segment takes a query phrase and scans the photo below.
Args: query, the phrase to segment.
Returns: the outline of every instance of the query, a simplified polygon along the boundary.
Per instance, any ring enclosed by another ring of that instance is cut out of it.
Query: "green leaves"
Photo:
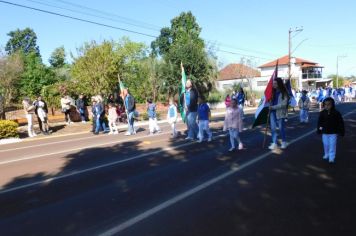
[[[78,53],[79,57],[74,59],[74,63],[72,69],[73,83],[76,85],[77,93],[84,93],[90,95],[94,95],[101,94],[106,95],[111,93],[118,88],[118,75],[125,84],[135,95],[142,84],[142,78],[140,75],[140,62],[146,55],[146,50],[143,44],[133,42],[126,38],[123,38],[117,42],[111,41],[104,41],[103,43],[99,44],[94,41],[85,44],[82,48],[78,49]]]
[[[177,93],[180,79],[180,63],[183,62],[188,78],[192,80],[195,84],[200,93],[207,93],[213,88],[213,81],[216,75],[216,69],[217,71],[215,60],[209,56],[205,49],[205,45],[204,40],[200,38],[201,29],[195,19],[191,12],[183,12],[177,17],[171,20],[171,28],[162,28],[160,36],[154,41],[151,44],[153,55],[159,54],[170,68],[165,69],[169,72],[173,65],[174,71],[171,73],[170,78],[166,77],[166,87],[170,88],[169,93]]]
[[[28,28],[26,28],[23,30],[17,29],[17,30],[9,32],[8,35],[10,38],[7,43],[5,49],[6,51],[9,55],[19,51],[23,52],[26,55],[31,53],[35,53],[38,56],[40,56],[39,48],[37,45],[37,37],[35,33],[32,29]]]

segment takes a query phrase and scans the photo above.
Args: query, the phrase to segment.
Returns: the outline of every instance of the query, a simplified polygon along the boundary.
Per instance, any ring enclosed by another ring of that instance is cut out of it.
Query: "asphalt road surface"
[[[211,124],[214,135],[214,141],[199,143],[184,140],[183,134],[176,139],[171,139],[169,124],[161,124],[162,134],[147,136],[147,127],[140,128],[136,136],[124,136],[124,130],[118,135],[93,135],[89,133],[47,138],[0,146],[0,235],[122,235],[126,236],[217,235],[356,235],[356,103],[349,103],[336,106],[345,117],[346,136],[338,141],[336,164],[331,165],[323,160],[321,137],[315,133],[318,111],[310,112],[310,124],[299,124],[298,114],[291,113],[287,123],[287,138],[290,144],[286,150],[269,151],[267,147],[271,136],[267,137],[266,147],[262,148],[264,128],[250,129],[254,114],[246,114],[245,121],[246,130],[240,134],[245,149],[229,153],[229,138],[222,130],[223,117],[214,118]],[[179,123],[178,128],[183,132],[186,126]]]

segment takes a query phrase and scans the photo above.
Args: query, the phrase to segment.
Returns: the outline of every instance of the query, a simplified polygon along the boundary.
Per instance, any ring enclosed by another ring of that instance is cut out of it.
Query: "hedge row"
[[[18,124],[16,122],[7,120],[0,120],[0,139],[6,138],[17,137],[18,137],[18,131],[17,133]]]

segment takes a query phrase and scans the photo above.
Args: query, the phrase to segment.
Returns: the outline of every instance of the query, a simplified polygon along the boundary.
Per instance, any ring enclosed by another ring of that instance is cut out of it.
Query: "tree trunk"
[[[6,119],[5,114],[5,108],[4,97],[0,95],[0,119]]]

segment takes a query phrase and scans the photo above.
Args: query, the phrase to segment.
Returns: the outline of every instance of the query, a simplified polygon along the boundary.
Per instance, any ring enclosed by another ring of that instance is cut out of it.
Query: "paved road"
[[[119,136],[80,134],[0,146],[0,235],[198,235],[356,235],[354,216],[356,212],[356,138],[356,103],[341,104],[338,108],[345,116],[347,135],[339,142],[336,166],[331,166],[323,161],[320,137],[314,133],[318,112],[311,113],[311,124],[301,125],[292,113],[287,126],[287,137],[291,144],[286,151],[270,152],[262,147],[263,129],[245,130],[241,136],[245,146],[244,150],[228,153],[228,137],[221,130],[222,118],[215,118],[212,124],[215,135],[214,142],[208,143],[186,142],[182,136],[176,140],[169,139],[169,129],[167,124],[162,125],[164,133],[154,136],[147,136],[146,126],[135,136],[125,137],[122,132]],[[246,124],[252,124],[253,115],[246,115]],[[179,129],[184,130],[184,124],[180,124]]]

